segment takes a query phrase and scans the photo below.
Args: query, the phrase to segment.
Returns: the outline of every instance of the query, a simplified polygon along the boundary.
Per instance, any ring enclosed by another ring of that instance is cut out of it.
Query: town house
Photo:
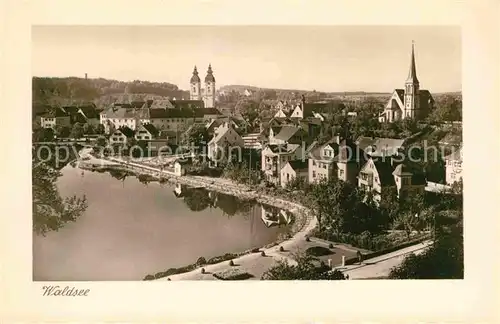
[[[365,192],[372,192],[375,203],[380,203],[382,196],[389,194],[391,190],[396,189],[398,197],[403,197],[408,195],[425,193],[426,181],[424,173],[415,167],[410,167],[408,163],[404,162],[398,162],[396,157],[379,158],[370,158],[360,170],[358,178],[358,186]]]
[[[340,180],[352,183],[357,184],[357,176],[360,169],[364,162],[364,153],[352,140],[348,139],[340,140],[340,136],[335,136],[333,139],[323,144],[314,143],[311,148],[308,157],[308,182],[313,183],[318,182],[324,179],[328,180],[332,178],[336,178]]]
[[[293,160],[287,162],[281,169],[281,186],[284,188],[292,181],[296,178],[302,178],[307,183],[308,171],[308,162],[300,160]]]
[[[225,123],[216,128],[214,134],[213,138],[209,141],[208,146],[208,150],[207,154],[210,160],[215,161],[216,163],[226,159],[232,154],[234,154],[234,149],[239,148],[240,152],[244,145],[243,139],[241,137],[230,123],[225,122]]]

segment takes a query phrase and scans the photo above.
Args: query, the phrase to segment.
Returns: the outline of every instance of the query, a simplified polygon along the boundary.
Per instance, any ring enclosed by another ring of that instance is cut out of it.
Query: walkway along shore
[[[94,170],[101,160],[102,162],[102,168],[113,168],[127,170],[137,174],[141,174],[148,175],[159,180],[166,179],[170,182],[187,185],[191,187],[204,188],[245,199],[254,199],[260,203],[265,204],[289,211],[295,216],[295,220],[291,225],[290,238],[278,240],[261,248],[260,251],[264,251],[266,255],[276,260],[282,259],[284,257],[278,253],[280,246],[287,250],[292,249],[299,242],[307,237],[317,224],[317,219],[312,214],[310,209],[299,204],[275,197],[259,193],[244,184],[238,184],[226,179],[187,175],[183,176],[177,176],[172,172],[149,166],[137,163],[125,161],[117,158],[105,158],[101,159],[93,158],[91,161],[80,161],[78,165],[81,169],[85,169]],[[242,255],[232,260],[237,263],[243,259],[255,258],[261,255],[246,251]],[[172,280],[184,278],[185,279],[191,278],[190,273],[199,273],[199,269],[188,272],[167,277]],[[227,261],[223,261],[216,264],[202,266],[208,271],[225,268]],[[160,278],[164,280],[167,278]]]

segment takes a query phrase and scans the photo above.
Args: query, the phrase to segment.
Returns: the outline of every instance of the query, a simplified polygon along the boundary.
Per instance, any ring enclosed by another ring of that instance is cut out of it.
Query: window
[[[312,173],[312,177],[315,178],[316,178],[316,171],[313,171]]]
[[[339,169],[339,177],[343,177],[344,175],[344,170],[343,169]]]
[[[316,166],[316,164],[315,160],[312,160],[312,165],[315,166]]]
[[[322,169],[327,169],[327,164],[325,163],[323,163],[322,167],[324,168]]]
[[[401,178],[402,182],[402,185],[410,185],[411,181],[410,183],[410,177],[403,177]]]

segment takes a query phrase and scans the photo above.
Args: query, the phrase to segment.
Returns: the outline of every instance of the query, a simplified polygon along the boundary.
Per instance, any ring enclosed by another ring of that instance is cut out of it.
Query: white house
[[[208,146],[208,150],[207,154],[210,159],[216,162],[223,160],[229,157],[234,150],[239,148],[240,152],[244,146],[244,142],[240,135],[236,131],[231,124],[226,122],[214,130],[214,134],[213,138],[209,141]]]
[[[305,161],[299,160],[293,160],[288,162],[281,168],[281,185],[284,189],[294,178],[302,178],[307,183],[308,171],[308,163],[306,159]]]
[[[261,169],[264,173],[267,181],[276,185],[281,184],[281,168],[289,161],[302,159],[307,154],[300,144],[269,144],[262,150],[261,157]]]
[[[177,159],[174,163],[174,174],[177,176],[183,176],[187,174],[191,169],[193,163],[192,158],[188,158],[184,159]]]

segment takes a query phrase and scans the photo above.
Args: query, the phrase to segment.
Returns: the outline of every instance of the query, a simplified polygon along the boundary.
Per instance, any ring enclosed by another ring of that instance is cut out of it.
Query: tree
[[[184,201],[190,210],[195,211],[201,211],[205,209],[210,206],[211,202],[211,200],[209,196],[207,191],[203,189],[194,189],[187,192],[184,197]]]
[[[85,123],[83,126],[83,133],[87,135],[92,135],[96,133],[96,131],[93,125],[89,124],[90,123]]]
[[[103,124],[98,124],[95,131],[96,134],[104,134],[105,132],[105,128]]]
[[[192,144],[195,148],[200,148],[206,145],[210,139],[208,132],[205,126],[201,124],[194,124],[184,133],[182,141],[182,145],[190,148]]]
[[[344,280],[345,278],[342,272],[337,270],[331,271],[326,267],[318,267],[313,263],[314,259],[313,257],[303,254],[294,256],[296,264],[291,265],[286,259],[278,260],[276,265],[267,270],[262,276],[261,280]]]
[[[323,179],[317,184],[312,185],[308,194],[308,198],[317,217],[320,231],[326,228],[333,229],[337,234],[343,231],[350,230],[344,226],[344,220],[352,216],[358,211],[352,207],[357,206],[359,201],[359,196],[355,187],[348,183],[334,178],[328,180]]]
[[[441,232],[435,242],[428,250],[421,254],[417,255],[411,255],[405,258],[401,265],[392,269],[388,278],[395,279],[464,279],[464,262],[463,241],[462,224],[460,223],[446,233]]]
[[[54,128],[54,130],[58,138],[66,138],[70,136],[71,130],[68,126],[56,125]]]
[[[76,139],[82,138],[84,134],[84,129],[82,124],[80,123],[75,123],[72,128],[71,130],[70,137]]]
[[[412,230],[419,230],[422,225],[422,221],[421,212],[424,208],[424,199],[423,194],[411,194],[403,197],[403,193],[400,193],[400,207],[393,224],[394,228],[402,227],[407,235],[409,240]]]
[[[34,142],[49,142],[53,141],[54,137],[55,134],[53,129],[51,128],[44,128],[38,127],[33,129],[32,140]]]
[[[32,188],[33,198],[32,202],[33,216],[33,229],[36,234],[45,235],[47,232],[55,230],[56,231],[69,222],[74,222],[77,218],[83,214],[87,207],[87,201],[85,196],[81,197],[74,196],[63,198],[60,195],[56,186],[57,179],[62,173],[50,167],[46,164],[33,160],[32,171]]]

